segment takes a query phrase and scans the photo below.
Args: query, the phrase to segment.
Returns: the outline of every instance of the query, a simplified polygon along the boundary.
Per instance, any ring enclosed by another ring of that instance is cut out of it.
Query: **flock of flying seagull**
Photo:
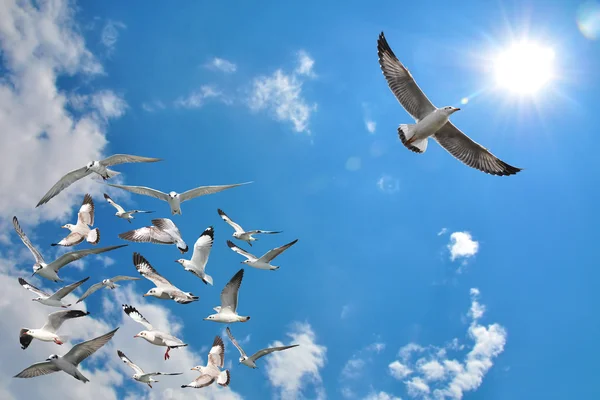
[[[522,170],[504,162],[464,134],[449,121],[449,116],[460,109],[452,107],[437,108],[428,100],[404,65],[395,56],[382,32],[379,36],[377,44],[380,67],[391,90],[405,110],[415,119],[416,124],[401,124],[398,128],[398,135],[405,147],[416,153],[425,153],[430,136],[456,158],[468,166],[493,175],[513,175]],[[34,364],[20,372],[16,377],[27,378],[63,371],[84,382],[89,381],[77,368],[80,363],[108,342],[119,328],[104,335],[78,344],[63,356],[52,355],[44,361]],[[118,164],[156,162],[162,159],[117,154],[101,160],[88,162],[85,166],[67,173],[43,196],[35,207],[45,204],[73,183],[93,173],[98,175],[105,181],[120,173],[107,168]],[[62,281],[58,274],[61,268],[88,255],[99,254],[127,246],[121,245],[73,251],[62,255],[48,264],[22,230],[16,217],[12,220],[16,232],[34,256],[33,274],[55,282]],[[118,237],[129,242],[175,245],[183,255],[189,248],[175,223],[167,218],[151,219],[151,225],[121,233]],[[144,295],[186,304],[198,301],[198,296],[180,289],[164,277],[139,252],[133,252],[133,263],[139,274],[156,285]],[[99,229],[94,227],[94,203],[90,195],[86,194],[78,213],[77,223],[62,225],[71,232],[52,246],[75,246],[85,241],[96,246],[101,238]],[[162,200],[168,203],[172,215],[182,214],[181,203],[200,196],[216,193],[252,182],[238,184],[200,187],[181,193],[173,191],[166,193],[149,187],[108,184],[113,187]],[[192,367],[201,374],[192,382],[181,387],[202,388],[215,382],[222,386],[228,386],[231,380],[229,370],[224,370],[224,342],[217,334],[209,352],[207,365]],[[39,329],[22,328],[20,332],[20,343],[24,350],[35,339],[62,345],[66,338],[56,333],[66,320],[83,317],[90,313],[79,310],[61,310],[48,315],[46,323]],[[215,313],[203,319],[228,324],[248,321],[251,317],[238,315],[238,295],[244,272],[243,267],[226,284],[220,295],[221,305],[214,307]],[[205,272],[214,239],[214,229],[209,225],[195,242],[191,259],[180,259],[176,262],[207,284],[213,286],[213,278]],[[158,330],[133,306],[125,304],[122,310],[131,318],[145,327],[136,335],[154,345],[166,347],[164,359],[169,359],[169,350],[187,346],[183,341],[168,333]],[[69,308],[63,299],[86,282],[87,278],[60,288],[55,293],[47,293],[19,277],[19,284],[39,297],[31,299],[47,306]],[[272,264],[274,259],[296,243],[298,239],[273,249],[258,257],[242,249],[228,239],[227,244],[230,249],[246,258],[242,263],[258,269],[275,270],[280,268]],[[226,332],[230,340],[240,352],[239,362],[251,368],[256,368],[256,361],[267,354],[292,348],[299,345],[265,348],[248,357],[227,326]],[[234,229],[233,237],[252,246],[258,234],[277,234],[281,231],[245,230],[218,208],[218,215]],[[156,375],[180,375],[181,373],[144,372],[121,351],[117,350],[118,356],[135,371],[133,378],[152,387]],[[119,275],[92,285],[81,295],[76,304],[102,288],[113,289],[119,286],[116,282],[138,280],[142,278]],[[115,215],[131,223],[135,215],[153,211],[133,210],[127,211],[104,193],[105,200],[117,210]]]
[[[119,328],[109,333],[76,345],[65,356],[51,355],[44,361],[31,365],[14,377],[29,378],[62,371],[85,383],[89,380],[77,369],[79,364],[109,341]],[[46,262],[41,254],[25,234],[16,216],[12,218],[15,231],[34,256],[33,274],[55,282],[63,281],[57,273],[65,266],[90,254],[99,254],[127,246],[121,245],[80,250],[65,253],[50,263]],[[82,168],[69,172],[58,181],[39,202],[38,206],[46,203],[74,182],[94,172],[106,180],[118,174],[106,167],[124,163],[158,162],[162,159],[118,154],[99,161],[92,161]],[[189,248],[175,223],[167,218],[151,219],[151,225],[131,230],[117,236],[129,242],[175,245],[182,254],[187,253]],[[157,271],[143,255],[133,252],[133,264],[140,275],[156,285],[143,295],[185,304],[198,301],[198,296],[179,289]],[[85,195],[75,223],[62,225],[71,232],[52,246],[75,246],[85,241],[96,246],[101,238],[99,229],[94,227],[95,203],[89,193]],[[48,315],[46,323],[39,329],[22,328],[19,337],[22,349],[28,348],[34,339],[63,345],[67,338],[57,333],[62,324],[67,320],[86,316],[90,313],[79,310],[60,310]],[[192,367],[201,374],[192,382],[181,387],[202,388],[215,382],[222,386],[228,386],[231,378],[229,370],[224,370],[224,342],[217,334],[209,352],[207,365]],[[228,324],[248,321],[251,317],[238,315],[238,294],[244,274],[243,267],[226,284],[220,295],[221,305],[214,307],[215,314],[207,316],[204,320]],[[151,188],[137,186],[109,185],[132,192],[146,195],[167,201],[173,215],[181,213],[181,203],[188,200],[250,183],[200,187],[181,193],[171,192],[167,194]],[[196,276],[208,285],[213,285],[213,278],[205,272],[214,239],[214,228],[210,225],[200,235],[194,245],[191,259],[176,260],[183,268]],[[124,304],[122,308],[125,314],[145,327],[133,338],[142,338],[153,345],[166,347],[165,360],[170,359],[169,350],[188,346],[182,340],[166,332],[158,330],[132,305]],[[55,293],[46,293],[21,277],[17,280],[26,289],[37,295],[33,300],[50,307],[70,308],[72,304],[65,303],[64,298],[87,281],[89,277],[60,288]],[[258,269],[275,270],[280,267],[270,264],[274,259],[298,241],[297,240],[273,249],[258,258],[227,240],[227,244],[232,250],[246,258],[242,263]],[[227,335],[240,353],[239,363],[255,369],[258,359],[273,352],[286,350],[299,345],[265,348],[250,356],[246,354],[227,327]],[[218,215],[234,229],[233,237],[252,246],[258,234],[276,234],[282,231],[245,230],[218,208]],[[118,349],[117,356],[135,371],[132,378],[151,387],[156,375],[178,375],[182,373],[145,372]],[[138,280],[142,278],[119,275],[91,285],[74,304],[80,303],[101,288],[114,289],[120,286],[117,282]],[[153,212],[140,210],[126,211],[108,195],[104,193],[105,200],[117,210],[115,215],[131,223],[135,214]]]

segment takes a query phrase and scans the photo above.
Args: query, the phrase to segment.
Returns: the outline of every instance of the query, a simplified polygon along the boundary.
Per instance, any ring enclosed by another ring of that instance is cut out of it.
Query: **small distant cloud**
[[[345,168],[349,171],[356,171],[360,169],[361,167],[361,161],[360,157],[354,157],[349,157],[346,162],[345,164]]]
[[[304,75],[311,78],[316,76],[313,70],[313,68],[315,61],[309,55],[306,51],[301,50],[297,53],[298,59],[298,64],[296,68],[295,72],[300,75]]]
[[[123,23],[118,21],[108,20],[104,26],[101,33],[101,42],[106,48],[108,53],[111,54],[114,50],[119,37],[119,30],[125,29],[126,25]]]
[[[373,343],[367,347],[367,350],[370,351],[374,352],[378,354],[385,349],[386,345],[385,343],[380,342],[376,342],[374,343]]]
[[[447,228],[442,228],[437,234],[438,236],[445,235],[443,234],[447,233]]]
[[[375,133],[376,129],[376,122],[372,120],[366,119],[365,121],[365,125],[368,132],[372,134]]]
[[[478,252],[479,248],[479,243],[472,239],[471,233],[464,231],[466,232],[453,232],[450,236],[450,242],[447,247],[449,249],[451,261],[454,261],[459,258],[468,258],[474,256]]]
[[[430,388],[426,382],[422,378],[418,377],[413,377],[412,379],[406,382],[407,389],[409,394],[413,397],[421,396],[430,393]]]
[[[378,392],[372,392],[362,399],[365,400],[403,400],[399,397],[394,396],[382,391]]]
[[[377,181],[376,185],[377,185],[378,189],[385,193],[391,194],[399,191],[399,180],[389,175],[382,175]]]
[[[395,378],[399,380],[402,380],[413,372],[410,368],[400,362],[400,361],[396,360],[389,364],[388,368],[391,375]]]
[[[207,100],[214,99],[220,100],[222,103],[230,104],[231,100],[226,97],[222,91],[212,85],[203,85],[197,90],[191,93],[185,97],[180,97],[174,101],[174,105],[177,107],[191,109],[196,108],[200,108],[206,104]]]
[[[160,110],[164,110],[166,107],[164,103],[159,100],[155,100],[153,101],[141,103],[143,104],[141,106],[144,111],[149,112],[155,112]]]
[[[350,313],[351,311],[351,306],[349,305],[344,305],[342,308],[340,316],[340,319],[346,319]]]
[[[237,69],[236,64],[223,58],[215,57],[209,62],[205,65],[206,68],[214,70],[218,70],[227,74],[235,73]]]
[[[361,376],[365,365],[365,360],[358,358],[353,358],[348,360],[342,370],[341,374],[343,378],[348,379],[355,379]]]
[[[127,107],[127,104],[124,99],[113,92],[109,90],[104,90],[91,95],[91,103],[98,111],[104,119],[117,118],[123,115]]]

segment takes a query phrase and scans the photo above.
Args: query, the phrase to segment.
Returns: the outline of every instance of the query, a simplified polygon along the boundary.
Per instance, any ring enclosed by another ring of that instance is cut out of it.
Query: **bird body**
[[[190,369],[200,372],[200,375],[193,381],[187,385],[183,385],[180,387],[201,388],[211,385],[215,381],[221,386],[225,387],[229,385],[230,381],[230,374],[229,370],[221,370],[224,366],[224,344],[220,336],[217,335],[209,352],[207,364],[206,366],[196,366]]]
[[[245,231],[240,225],[235,222],[229,217],[220,209],[218,209],[218,213],[225,222],[231,226],[234,230],[233,237],[239,240],[244,241],[249,245],[252,246],[252,242],[257,240],[259,240],[252,235],[261,234],[275,234],[282,233],[282,231],[273,231],[257,230]]]
[[[185,270],[190,272],[197,276],[206,284],[213,285],[213,280],[210,275],[206,274],[205,269],[212,247],[214,239],[214,228],[211,226],[206,228],[195,243],[191,260],[180,259],[175,261],[183,266]]]
[[[32,339],[36,339],[47,342],[54,342],[59,345],[62,345],[65,340],[60,337],[56,332],[67,319],[77,318],[89,315],[89,312],[85,312],[80,310],[69,310],[67,311],[59,311],[49,314],[47,318],[47,321],[42,328],[34,329],[22,328],[19,337],[22,349],[26,349],[31,343]]]
[[[50,294],[34,286],[26,281],[22,278],[18,278],[19,283],[26,289],[40,296],[31,300],[36,301],[42,304],[53,307],[59,307],[66,308],[72,305],[64,302],[63,303],[63,298],[65,297],[89,279],[87,276],[86,278],[72,284],[63,287],[58,290],[54,293]]]
[[[142,368],[137,365],[130,360],[122,351],[118,350],[117,349],[117,353],[124,362],[126,364],[133,369],[135,373],[132,377],[135,380],[147,384],[152,389],[152,383],[160,381],[154,379],[153,376],[166,375],[180,375],[183,373],[167,373],[157,372],[145,373]]]
[[[182,304],[187,304],[199,299],[200,298],[189,292],[184,292],[172,284],[165,278],[158,273],[142,255],[138,253],[133,253],[133,262],[138,272],[147,279],[154,283],[157,287],[150,289],[143,297],[151,296],[161,299],[170,299]]]
[[[300,346],[296,344],[295,345],[283,346],[266,348],[258,351],[251,356],[247,356],[247,355],[243,349],[236,340],[232,334],[228,326],[226,329],[227,334],[231,341],[238,350],[240,354],[239,362],[242,364],[254,369],[258,368],[256,364],[256,361],[264,356],[269,354],[273,352],[286,350],[292,348]]]
[[[138,280],[142,279],[137,277],[121,276],[115,276],[115,277],[107,279],[102,280],[100,283],[96,283],[86,290],[82,296],[78,299],[76,303],[78,303],[82,301],[93,293],[102,288],[113,290],[121,285],[115,283],[115,282],[127,280]]]
[[[118,217],[127,220],[130,224],[132,219],[134,219],[134,214],[141,213],[153,213],[153,211],[133,210],[126,211],[124,208],[112,200],[112,199],[108,194],[104,193],[104,197],[107,201],[110,204],[117,210],[115,214]]]
[[[243,278],[244,269],[240,269],[230,280],[222,291],[220,297],[221,301],[221,305],[213,308],[218,313],[210,315],[203,320],[205,320],[222,323],[226,323],[245,322],[249,320],[250,316],[242,316],[238,315],[237,310],[239,293],[239,289]]]
[[[228,240],[227,245],[235,252],[247,258],[242,263],[258,269],[271,270],[276,270],[281,267],[273,265],[270,263],[278,256],[298,241],[298,239],[293,241],[277,248],[271,250],[266,253],[262,256],[258,257],[242,249],[234,244]]]
[[[94,224],[94,204],[92,198],[89,194],[86,194],[82,204],[78,213],[78,220],[76,224],[66,224],[60,227],[70,230],[70,234],[66,237],[57,243],[52,244],[52,246],[60,245],[61,246],[74,246],[86,240],[90,243],[94,245],[98,244],[100,239],[100,232],[98,228],[92,229],[89,226]]]
[[[121,239],[135,242],[144,243],[169,244],[175,244],[176,246],[182,254],[188,251],[188,246],[181,236],[181,234],[177,226],[169,218],[160,218],[151,220],[152,226],[144,227],[122,233],[118,235]]]

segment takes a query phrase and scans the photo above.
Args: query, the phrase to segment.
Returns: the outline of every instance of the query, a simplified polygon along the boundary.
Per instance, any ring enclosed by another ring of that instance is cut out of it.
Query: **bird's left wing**
[[[76,366],[103,346],[109,341],[110,341],[116,332],[120,328],[117,328],[112,331],[108,333],[98,337],[78,344],[73,347],[63,358],[71,363]]]
[[[115,154],[104,159],[100,161],[100,165],[101,164],[105,166],[109,166],[126,163],[139,163],[156,162],[163,160],[160,158],[152,158],[133,155],[121,154]]]
[[[212,194],[235,187],[252,183],[253,182],[245,182],[245,183],[226,185],[204,186],[189,190],[181,194],[180,195],[180,203],[200,196]]]

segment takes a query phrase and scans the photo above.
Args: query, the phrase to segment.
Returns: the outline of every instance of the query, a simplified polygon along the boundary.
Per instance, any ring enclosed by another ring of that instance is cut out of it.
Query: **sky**
[[[594,248],[595,212],[599,200],[596,115],[600,94],[600,3],[573,1],[464,2],[422,1],[407,6],[401,2],[278,2],[180,1],[176,3],[40,1],[0,1],[0,193],[0,284],[5,290],[0,303],[0,355],[0,398],[129,399],[530,399],[599,398],[600,388],[594,382],[600,323],[594,316],[600,302],[596,286],[600,273]],[[215,286],[207,286],[173,261],[182,257],[174,246],[135,243],[101,256],[90,256],[61,270],[65,285],[89,276],[89,281],[68,298],[72,302],[91,284],[116,275],[136,275],[131,254],[139,251],[160,273],[183,290],[200,296],[200,301],[187,305],[141,296],[153,286],[144,279],[93,294],[76,308],[89,311],[90,316],[66,322],[59,331],[71,338],[63,347],[35,340],[25,352],[18,343],[18,329],[41,327],[52,308],[37,303],[16,281],[19,276],[49,291],[61,286],[31,275],[33,258],[11,228],[13,215],[47,260],[66,250],[49,246],[66,235],[61,225],[74,222],[85,192],[93,196],[102,246],[122,244],[117,234],[150,224],[150,218],[171,217],[190,246],[208,226],[214,226],[215,241],[207,267]],[[462,107],[452,118],[455,125],[509,164],[524,168],[517,176],[494,177],[466,167],[432,141],[425,155],[410,153],[397,138],[397,125],[414,122],[390,92],[377,62],[376,40],[383,30],[391,47],[435,105]],[[247,268],[240,288],[239,313],[252,319],[230,327],[248,354],[268,346],[294,344],[301,346],[260,359],[256,371],[238,364],[239,353],[226,337],[223,325],[203,320],[219,302],[220,291],[241,266],[242,258],[226,247],[233,231],[217,214],[218,207],[247,229],[282,230],[282,234],[260,237],[253,247],[235,242],[258,255],[298,238],[298,243],[276,259],[280,269],[273,272]],[[157,164],[121,164],[114,182],[180,192],[199,186],[254,181],[246,186],[184,202],[181,215],[171,216],[167,203],[105,186],[91,178],[81,180],[38,209],[33,206],[64,173],[117,152],[165,159]],[[494,66],[496,56],[524,39],[553,49],[553,77],[536,93],[523,95],[497,84]],[[91,382],[84,384],[61,372],[28,380],[11,378],[24,368],[53,354],[64,354],[74,344],[103,334],[120,326],[113,340],[79,366]],[[231,379],[229,388],[180,389],[197,376],[190,368],[204,364],[215,334],[223,336]],[[125,315],[120,304],[132,304],[155,326],[173,333],[190,345],[163,361],[164,349],[132,337],[143,328]],[[153,389],[131,379],[133,372],[116,356],[118,348],[146,371],[183,372],[183,376],[161,377]],[[131,225],[116,217],[103,192],[128,209],[154,210],[154,214],[138,215]]]

